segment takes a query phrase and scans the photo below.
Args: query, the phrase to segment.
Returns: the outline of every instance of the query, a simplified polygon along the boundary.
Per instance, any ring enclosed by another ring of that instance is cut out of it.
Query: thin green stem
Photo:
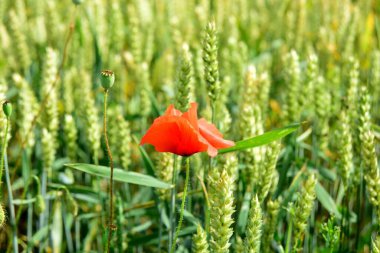
[[[108,155],[111,173],[110,172],[109,193],[109,201],[110,205],[109,216],[108,233],[107,246],[107,252],[111,252],[110,251],[112,236],[112,232],[115,228],[113,222],[113,214],[114,210],[113,203],[113,175],[114,167],[112,155],[109,144],[107,132],[107,106],[108,90],[105,90],[104,95],[104,116],[103,125],[105,141],[106,146]]]
[[[49,201],[47,197],[47,170],[45,167],[42,172],[41,181],[41,194],[45,202],[45,205],[46,207],[39,217],[39,228],[42,229],[46,224],[49,228],[48,216],[49,218]],[[41,247],[40,246],[39,252],[43,253],[43,248]]]
[[[173,242],[170,253],[174,253],[176,246],[176,242],[178,238],[181,228],[183,220],[184,213],[188,187],[190,174],[190,166],[189,162],[190,158],[186,156],[185,161],[186,171],[185,182],[182,199],[181,207],[180,212],[180,216],[174,239]]]
[[[292,221],[289,222],[289,227],[287,232],[287,236],[286,243],[285,253],[289,253],[291,251],[289,251],[291,247],[292,230],[293,225]]]
[[[187,203],[187,205],[186,210],[190,212],[191,214],[192,210],[192,196],[188,194]],[[191,181],[192,177],[193,179],[192,172],[191,170],[190,173],[189,178],[190,178],[188,186],[188,192],[192,190],[192,179]]]
[[[31,238],[33,234],[33,203],[29,203],[28,205],[27,214],[27,234],[28,238]],[[40,182],[39,178],[35,175],[26,180],[25,181],[26,186],[24,189],[29,187],[32,181],[35,181],[36,185],[36,192],[40,194],[41,189]],[[27,247],[26,252],[28,253],[32,252],[33,246],[33,245],[30,239],[27,244]],[[32,199],[31,191],[30,193],[29,190],[26,194],[28,200]],[[16,220],[16,224],[18,223],[19,219],[19,213],[17,213]],[[20,211],[23,208],[19,208]]]
[[[209,205],[205,205],[204,209],[205,211],[205,230],[208,235],[210,231],[210,207]],[[204,174],[204,180],[206,188],[207,190],[208,188],[208,179],[207,179],[209,171],[211,171],[212,165],[212,159],[210,156],[208,159],[208,166],[205,171]],[[211,121],[214,125],[215,123],[215,102],[211,101]]]
[[[360,169],[360,182],[358,186],[357,187],[357,194],[356,198],[357,198],[356,210],[357,218],[355,242],[355,250],[359,251],[359,243],[361,227],[362,217],[362,213],[364,209],[365,205],[365,204],[362,203],[365,201],[365,198],[362,199],[363,194],[364,190],[363,179],[363,175]]]
[[[174,155],[173,159],[174,159],[173,163],[173,167],[172,182],[173,187],[171,190],[171,195],[170,214],[170,221],[169,240],[169,248],[171,248],[173,243],[174,232],[175,222],[175,209],[176,197],[176,193],[177,173],[177,164],[178,156]]]
[[[13,197],[11,183],[7,158],[7,154],[6,150],[7,146],[7,139],[10,122],[9,116],[6,120],[6,126],[3,143],[3,147],[1,157],[1,170],[2,172],[4,166],[5,168],[5,175],[8,194],[9,206],[10,221],[12,230],[12,237],[13,251],[14,253],[18,253],[18,247],[17,228],[16,224],[15,211],[13,201]]]
[[[345,219],[346,223],[345,225],[347,233],[347,240],[345,240],[345,244],[348,250],[350,247],[350,223],[349,218],[350,204],[350,200],[349,196],[346,196],[346,208],[344,218],[341,219]]]
[[[30,238],[32,237],[33,231],[33,204],[31,203],[28,204],[27,215],[27,237]],[[29,241],[28,240],[26,252],[29,253],[31,252],[32,248],[32,243]],[[27,199],[29,200],[31,199],[31,195],[29,192],[27,195]]]
[[[14,207],[12,190],[10,178],[9,173],[8,163],[7,159],[7,155],[5,152],[4,156],[5,168],[5,173],[7,186],[8,194],[9,206],[10,214],[9,212],[10,217],[10,221],[12,230],[12,237],[13,237],[12,241],[13,247],[13,251],[14,253],[18,253],[18,245],[17,228],[15,215],[15,211]]]
[[[2,145],[1,159],[0,170],[0,186],[2,182],[2,177],[4,166],[4,157],[6,152],[7,140],[7,135],[9,127],[9,120],[7,119],[6,127],[5,129],[5,133]],[[0,190],[0,201],[2,196]]]
[[[41,191],[41,185],[39,180],[37,176],[33,176],[32,179],[29,179],[29,180],[26,184],[26,185],[23,190],[21,197],[21,199],[25,199],[26,195],[27,196],[28,191],[33,179],[36,183],[37,188],[36,192],[40,193]],[[16,223],[18,223],[21,217],[22,212],[23,210],[23,206],[21,205],[18,209],[16,217]]]
[[[205,211],[205,230],[208,235],[210,231],[210,207],[209,205],[205,205],[204,209]],[[206,167],[204,174],[204,181],[206,189],[208,189],[208,179],[207,179],[209,171],[211,170],[212,162],[212,160],[210,156],[208,159],[208,167]]]
[[[160,201],[159,203],[159,207],[158,208],[160,213],[159,222],[159,229],[158,244],[158,248],[159,252],[161,252],[162,244],[162,238],[163,224],[163,220],[161,215],[163,210],[164,210],[164,207],[163,202]]]

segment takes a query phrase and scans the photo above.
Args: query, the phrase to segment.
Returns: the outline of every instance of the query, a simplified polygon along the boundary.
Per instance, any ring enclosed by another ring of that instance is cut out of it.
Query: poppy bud
[[[112,87],[115,81],[115,76],[113,72],[109,70],[103,70],[101,73],[100,78],[101,84],[103,88],[107,91],[108,89]]]
[[[11,116],[12,112],[12,105],[9,101],[5,101],[2,106],[4,114],[5,114],[8,119]]]
[[[35,208],[37,216],[38,215],[44,212],[46,207],[44,199],[42,195],[40,194],[39,193],[36,197]]]
[[[72,1],[75,5],[79,5],[84,1],[82,0],[72,0]]]
[[[5,213],[4,209],[2,205],[0,205],[0,227],[2,227],[2,226],[5,222]]]

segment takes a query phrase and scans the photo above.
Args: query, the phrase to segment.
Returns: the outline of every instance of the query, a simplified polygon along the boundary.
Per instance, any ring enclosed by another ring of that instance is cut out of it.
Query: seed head
[[[3,107],[3,111],[7,118],[9,118],[11,116],[12,112],[12,105],[9,101],[5,101],[4,103],[3,101],[2,109]]]
[[[106,91],[114,85],[115,80],[115,76],[113,72],[114,71],[108,70],[104,70],[101,72],[100,79],[102,87],[106,90]]]

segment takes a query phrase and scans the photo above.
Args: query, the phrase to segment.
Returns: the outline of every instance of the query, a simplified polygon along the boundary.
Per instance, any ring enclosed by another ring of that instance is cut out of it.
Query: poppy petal
[[[198,132],[198,137],[200,142],[206,145],[207,145],[207,152],[209,156],[214,157],[216,156],[218,152],[217,153],[217,149],[210,144],[201,134],[202,133]]]
[[[160,122],[154,122],[142,139],[140,145],[148,143],[155,147],[156,151],[161,152],[169,152],[180,155],[184,156],[188,156],[198,152],[202,152],[207,151],[208,147],[207,143],[204,143],[199,140],[199,134],[192,126],[187,119],[179,117],[173,116],[161,116]]]
[[[207,122],[206,119],[202,118],[198,120],[198,124],[200,128],[206,129],[210,132],[211,132],[215,135],[220,136],[218,137],[223,137],[223,136],[215,126],[215,125],[212,124]]]
[[[173,119],[168,118],[171,116],[166,117],[162,117],[159,123],[154,122],[152,126],[148,130],[141,140],[140,145],[148,143],[155,147],[156,151],[161,152],[175,152],[180,141],[180,131],[177,122],[177,118]]]
[[[164,116],[181,116],[182,114],[179,110],[175,109],[174,105],[172,103],[167,109],[164,114]]]
[[[197,107],[197,103],[191,103],[190,106],[189,110],[187,112],[183,113],[182,117],[188,120],[195,130],[198,131],[198,124]]]
[[[217,149],[211,146],[210,145],[207,151],[208,155],[211,157],[215,157],[218,153]]]
[[[214,148],[218,149],[230,147],[235,145],[236,144],[232,141],[223,139],[223,138],[222,134],[218,131],[214,125],[207,123],[204,119],[200,119],[202,120],[199,120],[199,129],[200,133]]]
[[[227,140],[224,140],[222,135],[214,125],[209,123],[204,119],[198,120],[196,103],[191,103],[188,111],[182,114],[180,111],[175,109],[173,105],[170,105],[163,116],[158,117],[153,123],[141,140],[140,145],[148,143],[153,145],[158,152],[170,152],[178,155],[187,156],[200,152],[207,152],[209,156],[213,157],[218,154],[218,149],[233,146],[235,142]]]
[[[172,117],[179,117],[183,114],[180,111],[175,109],[174,106],[175,105],[170,105],[167,109],[163,115],[155,119],[153,124],[156,124],[162,121],[167,121],[168,119],[172,120],[171,116]]]
[[[203,141],[199,138],[200,136],[199,132],[194,129],[194,128],[187,119],[181,118],[181,119],[177,121],[179,127],[181,132],[180,137],[181,135],[180,143],[179,148],[178,146],[177,152],[182,155],[191,155],[195,153],[207,151],[209,146],[209,144],[207,141]]]

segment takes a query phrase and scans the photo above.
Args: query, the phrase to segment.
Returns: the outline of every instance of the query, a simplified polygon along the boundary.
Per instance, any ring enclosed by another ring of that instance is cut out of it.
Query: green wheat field
[[[148,253],[152,252],[185,253],[239,253],[272,252],[285,253],[380,252],[380,0],[0,0],[0,225],[0,253],[32,252],[47,253],[113,252]]]

